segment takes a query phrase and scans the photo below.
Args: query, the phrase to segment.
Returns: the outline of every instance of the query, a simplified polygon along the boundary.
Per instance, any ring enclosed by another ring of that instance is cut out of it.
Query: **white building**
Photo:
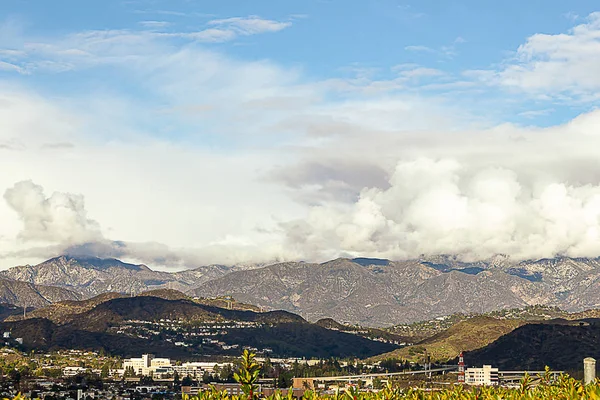
[[[149,376],[156,374],[165,374],[171,372],[172,370],[171,360],[167,358],[156,358],[150,354],[145,354],[140,358],[135,358],[125,359],[123,363],[123,369],[126,370],[130,367],[132,367],[134,372],[138,375]]]
[[[465,371],[465,384],[470,385],[476,386],[487,385],[498,385],[498,368],[494,368],[490,365],[483,365],[483,368],[467,368]]]
[[[62,371],[64,377],[65,376],[76,376],[76,375],[85,373],[89,370],[88,369],[83,367],[64,367]]]
[[[206,363],[196,362],[186,362],[179,366],[172,366],[173,370],[177,372],[180,377],[184,377],[188,376],[195,379],[201,379],[204,373],[204,372],[208,370]],[[213,363],[210,367],[211,372],[214,366]]]

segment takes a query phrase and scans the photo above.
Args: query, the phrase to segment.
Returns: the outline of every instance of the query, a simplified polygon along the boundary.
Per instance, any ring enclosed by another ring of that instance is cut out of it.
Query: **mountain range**
[[[569,311],[579,311],[600,306],[600,259],[558,257],[549,259],[514,262],[505,256],[497,256],[484,261],[466,262],[450,256],[426,257],[417,260],[397,261],[363,258],[334,260],[323,263],[289,262],[251,268],[231,266],[213,265],[180,272],[155,271],[144,265],[127,264],[119,260],[60,256],[37,265],[16,267],[0,272],[0,277],[7,288],[4,296],[0,290],[0,301],[21,305],[38,307],[55,301],[84,299],[110,292],[133,294],[148,290],[166,288],[176,289],[195,297],[231,296],[236,300],[268,310],[280,309],[299,314],[310,322],[329,317],[342,323],[378,327],[429,319],[459,312],[482,313],[502,308],[516,308],[536,304],[556,306]]]
[[[584,259],[560,258],[512,263],[505,257],[498,257],[484,262],[464,263],[450,257],[437,257],[427,259],[396,262],[364,259],[357,260],[339,259],[320,264],[298,263],[281,263],[258,269],[233,272],[199,286],[192,293],[205,296],[228,294],[244,302],[296,312],[310,320],[329,317],[341,322],[373,326],[383,326],[428,319],[458,313],[483,313],[503,308],[516,308],[539,304],[557,306],[569,311],[577,311],[600,306],[600,262],[596,259]]]
[[[109,292],[114,292],[134,294],[153,289],[169,287],[176,290],[186,291],[191,290],[204,282],[225,275],[235,269],[219,265],[205,266],[195,269],[172,273],[153,270],[146,266],[126,263],[116,259],[104,259],[93,257],[74,257],[62,255],[33,266],[29,265],[16,267],[0,272],[0,276],[14,280],[27,282],[38,285],[54,286],[68,289],[78,293],[86,298]]]

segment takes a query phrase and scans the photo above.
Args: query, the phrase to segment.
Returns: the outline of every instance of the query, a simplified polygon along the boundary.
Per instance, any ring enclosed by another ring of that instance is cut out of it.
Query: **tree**
[[[291,386],[291,379],[290,379],[283,373],[281,373],[278,377],[276,381],[276,387],[281,388],[287,388]]]
[[[11,381],[16,382],[20,381],[21,377],[21,374],[19,370],[15,368],[14,368],[9,371],[8,375]]]
[[[101,371],[101,375],[100,375],[102,379],[104,379],[108,377],[110,373],[110,367],[109,363],[105,363],[102,367]]]
[[[269,357],[268,356],[264,362],[263,361],[262,368],[262,376],[265,377],[274,377],[274,368],[272,363]]]
[[[184,386],[192,386],[193,382],[190,376],[185,376],[181,382],[181,385]]]
[[[233,376],[236,381],[241,384],[243,393],[250,399],[258,398],[256,381],[257,382],[260,371],[260,366],[255,360],[255,355],[247,350],[244,351],[241,357],[241,361],[239,369]]]
[[[224,365],[220,370],[219,375],[220,382],[221,381],[225,382],[230,381],[233,376],[234,371],[231,365],[227,364],[228,365]]]
[[[133,377],[137,376],[132,366],[129,366],[125,368],[124,374],[124,378]]]
[[[373,389],[381,389],[383,388],[383,384],[381,379],[380,378],[377,378],[373,379]]]

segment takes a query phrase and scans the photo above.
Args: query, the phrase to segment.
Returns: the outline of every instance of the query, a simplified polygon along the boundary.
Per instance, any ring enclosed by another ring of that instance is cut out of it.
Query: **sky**
[[[600,74],[600,7],[594,1],[475,1],[315,0],[263,1],[122,0],[88,1],[1,0],[0,13],[0,269],[39,262],[60,254],[119,258],[161,269],[181,269],[210,264],[249,264],[292,260],[323,261],[337,257],[369,256],[399,260],[449,253],[465,260],[482,260],[501,253],[517,260],[557,256],[600,257]]]

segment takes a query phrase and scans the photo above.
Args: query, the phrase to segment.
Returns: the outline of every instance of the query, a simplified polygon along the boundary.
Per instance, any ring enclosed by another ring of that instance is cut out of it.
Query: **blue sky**
[[[446,80],[460,80],[466,71],[498,68],[509,60],[528,37],[537,33],[557,34],[566,32],[596,10],[594,1],[579,1],[567,3],[559,1],[499,2],[459,1],[446,2],[432,1],[410,2],[388,0],[366,1],[235,1],[213,2],[177,1],[116,1],[96,2],[60,1],[54,2],[7,0],[0,3],[0,13],[7,48],[11,48],[11,33],[20,37],[12,46],[17,48],[27,41],[52,41],[76,32],[112,30],[151,31],[165,33],[190,33],[213,27],[211,21],[235,17],[246,18],[253,16],[290,25],[275,32],[243,36],[214,43],[201,43],[204,47],[244,60],[270,60],[285,67],[302,69],[304,80],[318,80],[355,75],[357,70],[369,70],[373,78],[387,79],[395,73],[389,69],[397,65],[412,64],[441,71],[447,74]],[[493,87],[488,87],[461,97],[461,101],[472,101],[471,108],[483,100],[486,107],[493,99],[499,115],[489,111],[491,120],[500,118],[516,122],[546,125],[566,120],[590,106],[534,101],[521,102],[521,97]],[[54,91],[57,86],[64,91],[79,89],[81,84],[108,80],[132,93],[142,89],[127,79],[97,66],[89,70],[58,73],[43,71],[24,76],[9,78]],[[554,110],[543,118],[522,117],[516,114],[541,108]],[[185,46],[194,45],[193,41],[173,38],[170,44]],[[414,85],[410,89],[428,94],[436,90]],[[11,71],[4,71],[6,78]]]
[[[72,249],[179,267],[209,262],[247,262],[280,259],[324,259],[345,254],[405,258],[421,254],[457,253],[474,259],[501,253],[521,258],[555,254],[596,255],[600,242],[599,172],[596,128],[598,121],[600,50],[600,7],[592,1],[352,1],[344,0],[278,1],[45,1],[3,0],[0,4],[0,169],[11,172],[0,177],[0,191],[5,193],[0,210],[0,250],[0,267],[39,259]]]

